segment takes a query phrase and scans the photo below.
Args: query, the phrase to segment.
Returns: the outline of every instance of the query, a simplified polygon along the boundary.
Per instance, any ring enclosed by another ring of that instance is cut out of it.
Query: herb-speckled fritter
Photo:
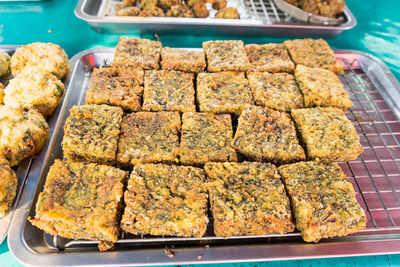
[[[134,38],[122,36],[119,41],[116,49],[113,62],[113,66],[128,66],[139,67],[145,69],[159,69],[159,64],[162,45],[160,42],[150,40],[146,39]]]
[[[205,52],[207,61],[207,69],[209,72],[232,71],[246,71],[250,70],[250,64],[245,51],[243,41],[239,40],[228,40],[226,41],[211,41],[203,42],[202,46]]]
[[[200,73],[197,77],[197,101],[200,111],[204,112],[221,113],[232,113],[239,115],[246,104],[253,104],[254,102],[252,93],[247,80],[242,72],[226,71],[228,72],[210,73]]]
[[[246,45],[245,48],[248,58],[250,62],[251,66],[250,70],[254,72],[283,72],[294,73],[295,66],[290,57],[286,48],[283,44],[272,44],[265,44],[261,45],[253,44]]]
[[[0,156],[3,156],[10,164],[12,166],[19,164],[19,162],[28,157],[35,155],[40,152],[46,141],[49,134],[49,127],[44,117],[37,111],[33,109],[28,110],[21,108],[17,108],[0,105]]]
[[[143,100],[143,110],[148,111],[171,111],[190,112],[195,111],[195,101],[194,78],[194,74],[170,70],[154,70],[145,72],[145,80]]]
[[[55,160],[48,173],[43,191],[39,195],[36,207],[36,214],[34,218],[30,220],[33,225],[52,235],[58,235],[66,238],[75,239],[86,239],[100,241],[98,249],[102,250],[117,241],[119,230],[118,219],[121,207],[121,201],[123,194],[123,184],[128,175],[126,172],[110,166],[89,163],[67,162],[59,160]]]
[[[288,165],[284,165],[278,168],[279,171],[284,180],[287,191],[290,198],[297,229],[301,231],[303,239],[308,242],[317,242],[322,238],[324,238],[347,235],[359,231],[364,230],[366,226],[366,217],[364,211],[357,202],[356,198],[356,194],[352,185],[346,178],[346,176],[335,162],[327,163],[313,161],[309,162],[301,162]]]
[[[138,112],[126,115],[123,119],[121,125],[121,132],[118,144],[117,162],[122,165],[135,165],[138,163],[153,163],[160,162],[171,163],[177,160],[179,153],[179,134],[181,127],[181,122],[179,112]]]
[[[303,94],[306,107],[336,107],[344,109],[351,107],[352,103],[349,96],[349,93],[345,90],[343,85],[335,73],[329,70],[318,68],[311,68],[301,65],[297,65],[295,73],[296,80]]]
[[[8,53],[4,52],[0,50],[0,78],[9,76],[11,72],[10,67],[10,61],[11,59]]]
[[[328,69],[338,74],[342,73],[342,66],[337,63],[334,53],[327,42],[322,39],[297,39],[295,40],[288,40],[284,42],[284,43],[287,48],[292,59],[296,65],[300,64],[309,67],[319,68],[323,68]]]
[[[158,164],[137,164],[132,172],[124,196],[126,207],[121,222],[121,228],[125,231],[137,235],[148,234],[160,236],[169,235],[167,236],[202,237],[206,230],[208,221],[207,214],[207,196],[206,181],[204,171],[198,168],[181,166]]]
[[[240,152],[253,159],[269,161],[278,164],[288,163],[301,160],[305,160],[305,153],[296,136],[296,132],[294,124],[286,113],[281,112],[266,108],[252,106],[246,107],[239,118],[238,125],[232,144]]]
[[[292,109],[300,108],[304,107],[303,97],[301,92],[297,85],[293,74],[283,73],[255,72],[251,72],[247,75],[248,77],[249,85],[252,90],[256,104],[259,105],[275,109],[281,111],[289,111]]]
[[[127,111],[137,111],[141,109],[141,98],[143,93],[144,73],[143,69],[139,68],[125,67],[112,67],[108,68],[95,68],[93,74],[89,88],[86,95],[86,104],[103,104],[115,106],[119,106]]]
[[[92,162],[107,164],[114,164],[116,159],[117,145],[123,113],[121,107],[116,107],[104,105],[86,105],[82,106],[75,106],[70,109],[70,115],[65,122],[64,131],[63,147],[64,155],[68,160]]]
[[[182,115],[182,130],[180,147],[181,151],[181,162],[186,165],[201,165],[207,162],[214,162],[237,161],[237,156],[235,150],[231,145],[233,134],[231,116],[228,114],[197,113],[189,112]]]
[[[246,162],[240,163],[226,163],[206,163],[205,168],[208,178],[208,187],[210,198],[210,203],[214,221],[214,232],[216,236],[228,237],[229,236],[252,235],[283,234],[295,230],[291,218],[290,203],[279,175],[275,166],[271,164],[267,163]]]
[[[18,48],[11,58],[11,71],[14,77],[16,76],[25,70],[29,71],[33,69],[37,71],[40,71],[53,74],[60,79],[62,79],[68,74],[70,70],[70,66],[68,57],[64,50],[58,45],[51,43],[43,43],[35,42]]]
[[[18,184],[18,178],[16,174],[13,169],[12,170],[7,161],[0,156],[0,178],[1,176],[0,183],[0,218],[4,217],[8,212],[11,208],[14,198],[15,198]]]
[[[227,7],[222,9],[221,9],[215,14],[215,18],[226,19],[240,19],[240,15],[237,9],[233,7]]]
[[[206,66],[205,57],[204,52],[199,52],[184,50],[176,49],[172,49],[168,47],[162,48],[161,57],[162,58],[161,65],[162,69],[169,70],[175,70],[187,72],[191,72],[196,73],[203,72]]]
[[[351,122],[346,118],[342,110],[335,108],[313,108],[309,109],[291,110],[292,117],[300,133],[302,140],[306,147],[307,155],[309,158],[314,159],[318,158],[339,161],[348,161],[356,159],[363,151],[359,138],[355,129]]]
[[[63,83],[55,76],[49,73],[37,71],[25,71],[9,81],[9,83],[4,91],[4,101],[5,105],[14,106],[18,107],[20,105],[26,108],[34,108],[40,112],[44,116],[50,116],[59,104],[64,94],[65,88]]]

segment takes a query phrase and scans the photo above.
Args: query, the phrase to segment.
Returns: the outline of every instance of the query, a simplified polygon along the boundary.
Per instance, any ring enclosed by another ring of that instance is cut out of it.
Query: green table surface
[[[117,44],[120,35],[110,34],[100,34],[92,30],[85,22],[81,21],[74,16],[73,11],[77,2],[76,0],[50,0],[43,2],[10,2],[0,3],[0,44],[24,44],[37,41],[44,42],[53,42],[61,45],[66,51],[70,57],[83,50],[98,47],[111,47]],[[383,1],[369,0],[360,1],[354,0],[347,0],[347,4],[358,20],[358,25],[354,29],[346,31],[337,37],[328,41],[332,47],[342,49],[354,49],[373,54],[383,60],[389,67],[395,76],[400,80],[400,0],[387,0]],[[375,266],[400,265],[400,255],[374,256],[304,260],[269,262],[226,264],[218,264],[218,267],[224,266],[235,267],[244,266],[244,267],[265,265],[274,266],[290,265],[297,266],[311,266],[315,265],[332,266]],[[225,36],[161,35],[160,39],[164,45],[174,47],[201,47],[201,43],[206,40],[217,39],[242,39],[246,43],[258,43],[279,42],[291,38],[258,37],[238,38],[234,36]],[[5,240],[0,246],[0,266],[20,266],[9,250]]]

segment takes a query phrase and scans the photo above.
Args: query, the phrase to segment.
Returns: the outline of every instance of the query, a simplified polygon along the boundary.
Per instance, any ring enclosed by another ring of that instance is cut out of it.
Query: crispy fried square
[[[161,57],[162,58],[161,65],[162,69],[169,70],[173,70],[196,73],[203,72],[206,66],[205,56],[204,52],[198,52],[186,50],[176,49],[172,49],[168,47],[162,48]]]
[[[139,112],[126,115],[123,119],[121,125],[121,133],[118,144],[117,162],[122,165],[135,165],[138,163],[143,163],[162,162],[171,163],[178,159],[179,151],[179,134],[181,127],[181,120],[178,112]]]
[[[282,234],[294,231],[294,225],[291,219],[290,203],[279,175],[275,166],[268,163],[258,163],[254,162],[232,163],[224,162],[226,163],[206,163],[205,168],[208,178],[208,184],[210,199],[210,203],[214,221],[214,232],[216,236],[228,237],[228,236],[251,235]]]
[[[345,116],[342,110],[335,108],[313,108],[309,109],[291,110],[292,117],[299,131],[302,140],[306,147],[307,155],[309,158],[314,159],[318,158],[339,161],[348,161],[356,159],[363,151],[356,131],[353,125]]]
[[[310,67],[319,68],[323,68],[328,69],[338,74],[342,73],[342,66],[339,64],[337,62],[333,51],[325,40],[321,39],[298,39],[294,40],[288,40],[284,42],[284,43],[287,48],[292,59],[296,65],[304,65]]]
[[[255,72],[283,72],[294,73],[295,66],[290,57],[286,48],[284,44],[277,44],[271,43],[269,44],[258,45],[256,44],[250,44],[245,46],[246,53],[251,65],[250,71]]]
[[[321,238],[325,238],[339,236],[344,236],[359,231],[364,230],[366,226],[366,217],[364,211],[357,202],[356,198],[356,194],[352,185],[346,178],[346,176],[336,163],[309,161],[280,166],[278,169],[284,181],[288,193],[291,200],[292,209],[296,223],[296,228],[301,231],[303,239],[308,242],[318,242]]]
[[[237,157],[235,149],[231,145],[233,134],[231,116],[228,114],[197,113],[189,112],[182,115],[182,130],[180,147],[181,151],[181,162],[186,165],[201,165],[207,162],[214,162],[237,161]]]
[[[207,214],[207,194],[204,170],[198,168],[172,165],[156,164],[138,164],[132,171],[124,197],[126,206],[121,223],[121,228],[125,231],[137,235],[149,235],[165,236],[202,237],[206,230],[208,221]]]
[[[345,90],[343,85],[335,73],[325,69],[317,68],[311,68],[301,65],[297,65],[295,73],[295,77],[304,97],[305,107],[337,107],[343,109],[351,108],[352,102],[349,97],[349,93]]]
[[[205,52],[207,61],[207,69],[209,72],[232,71],[248,71],[250,68],[250,64],[245,51],[243,41],[239,40],[227,40],[225,41],[211,41],[203,42],[203,48]]]
[[[301,160],[305,160],[305,154],[303,149],[300,145],[296,135],[295,126],[287,114],[267,108],[252,106],[247,106],[244,110],[239,118],[238,125],[232,144],[238,151],[253,159],[269,161],[278,164],[288,163]]]
[[[141,108],[141,98],[143,93],[144,73],[143,69],[139,68],[125,67],[110,67],[106,68],[95,68],[93,74],[89,88],[86,95],[86,104],[103,104],[115,106],[119,106],[126,111],[139,111]]]
[[[139,67],[147,70],[150,69],[159,69],[159,64],[162,45],[160,42],[150,40],[146,39],[126,37],[127,36],[121,36],[116,49],[113,62],[113,66],[128,66]]]
[[[63,147],[64,157],[69,160],[76,161],[96,162],[106,164],[114,164],[116,156],[118,139],[120,131],[120,125],[122,120],[123,112],[120,107],[116,107],[104,105],[86,105],[82,106],[75,106],[70,109],[70,115],[65,122],[64,131]]]
[[[253,104],[254,102],[251,90],[248,85],[248,82],[243,73],[239,72],[226,71],[228,72],[212,73],[200,73],[197,77],[197,101],[200,111],[204,112],[221,113],[232,113],[239,115],[246,104]]]
[[[145,71],[145,81],[143,110],[148,111],[170,111],[191,112],[196,110],[195,104],[194,76],[192,73],[186,73],[178,71],[159,70]]]
[[[304,102],[303,97],[292,74],[284,73],[255,72],[254,72],[250,72],[248,75],[249,84],[254,96],[256,104],[281,111],[289,111],[292,109],[300,108],[304,107]]]
[[[123,183],[129,173],[110,166],[88,163],[68,162],[59,160],[55,160],[48,173],[44,189],[39,195],[36,205],[36,216],[31,220],[32,224],[50,234],[72,239],[86,239],[100,241],[99,246],[101,250],[109,242],[113,243],[117,241],[119,230],[118,219],[121,206],[120,201],[123,195]]]

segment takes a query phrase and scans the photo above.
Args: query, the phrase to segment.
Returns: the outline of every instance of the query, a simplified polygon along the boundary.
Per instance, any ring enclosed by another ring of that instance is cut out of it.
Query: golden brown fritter
[[[139,8],[135,6],[129,6],[131,7],[126,7],[118,10],[117,12],[116,10],[116,15],[119,16],[139,16],[140,12],[141,14],[140,8]]]
[[[65,238],[76,239],[86,239],[100,241],[99,248],[101,251],[110,246],[104,246],[117,241],[119,230],[118,220],[121,207],[121,201],[123,194],[124,181],[127,177],[127,172],[109,166],[90,163],[67,162],[59,160],[55,160],[48,173],[43,191],[39,195],[36,205],[36,213],[34,219],[30,219],[31,223],[35,226],[52,235],[58,235]]]
[[[197,1],[193,7],[194,13],[197,18],[204,18],[208,17],[209,13],[207,7],[206,8],[206,3],[202,1]]]
[[[172,49],[168,47],[163,47],[161,54],[162,61],[161,62],[161,68],[167,70],[173,70],[196,73],[203,72],[206,66],[205,57],[204,52],[199,52],[177,49]]]
[[[67,160],[78,161],[93,162],[105,164],[114,164],[116,159],[117,145],[123,113],[123,111],[120,107],[116,107],[104,105],[85,105],[81,106],[75,106],[70,109],[70,114],[65,123],[64,128],[63,148],[64,156]]]
[[[127,189],[124,195],[126,207],[121,222],[121,228],[125,231],[137,235],[178,236],[189,237],[202,237],[205,233],[208,221],[207,214],[207,192],[205,174],[203,170],[198,168],[159,164],[138,164],[134,168],[131,174]]]
[[[0,105],[4,104],[4,86],[0,81]]]
[[[267,163],[245,162],[241,163],[206,163],[205,168],[208,178],[208,187],[210,198],[210,204],[213,217],[214,232],[216,236],[228,237],[229,236],[252,235],[282,234],[294,231],[294,227],[291,217],[290,204],[282,182],[275,166],[271,164]]]
[[[363,151],[359,138],[355,129],[351,122],[346,118],[342,110],[335,108],[311,108],[309,109],[304,109],[292,110],[291,113],[293,119],[300,134],[302,140],[306,147],[307,156],[312,159],[324,159],[338,161],[348,161],[356,159]]]
[[[216,13],[215,18],[230,19],[240,19],[240,16],[237,9],[233,7],[229,7],[221,9]]]
[[[258,161],[264,160],[278,164],[288,163],[306,159],[304,150],[300,145],[297,138],[294,124],[287,114],[267,108],[252,106],[248,106],[244,110],[239,118],[238,125],[232,144],[232,146],[245,155]]]
[[[278,169],[284,181],[288,194],[290,198],[297,229],[300,230],[303,238],[307,242],[317,242],[322,238],[343,236],[366,229],[366,217],[364,211],[357,202],[356,197],[356,193],[352,185],[346,178],[346,176],[337,164],[333,162],[327,162],[309,161],[280,166]]]
[[[190,18],[194,17],[193,11],[186,5],[184,4],[182,5],[175,5],[170,8],[171,9],[167,11],[166,16],[169,17],[186,17]]]
[[[0,218],[4,217],[8,213],[11,208],[14,198],[15,198],[18,184],[18,178],[14,170],[10,166],[9,164],[4,158],[0,157],[0,178],[1,176],[0,183]]]
[[[124,166],[135,165],[138,163],[145,163],[160,162],[171,163],[177,160],[179,153],[179,134],[181,127],[181,122],[179,112],[138,112],[126,115],[121,124],[121,132],[118,143],[117,163]]]
[[[182,128],[180,148],[181,152],[181,162],[185,165],[201,165],[207,162],[214,162],[237,161],[237,157],[235,149],[231,145],[233,134],[231,116],[228,114],[224,114],[202,113],[188,112],[182,114]]]
[[[119,106],[127,111],[137,111],[141,109],[141,98],[143,94],[144,72],[142,68],[128,67],[109,67],[105,68],[96,68],[94,69],[89,88],[86,94],[86,104],[103,104],[115,106]]]
[[[212,4],[212,8],[218,10],[218,11],[225,8],[227,4],[226,0],[217,0]]]
[[[182,0],[158,0],[158,6],[161,8],[166,9],[170,8],[175,5],[182,5]]]
[[[11,74],[10,63],[11,57],[8,55],[9,54],[0,50],[0,78],[9,76]]]

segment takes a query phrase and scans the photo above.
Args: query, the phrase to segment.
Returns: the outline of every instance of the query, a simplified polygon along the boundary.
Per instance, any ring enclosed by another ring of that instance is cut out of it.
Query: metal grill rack
[[[31,225],[27,220],[28,216],[33,216],[38,193],[42,190],[47,172],[54,159],[62,156],[60,145],[62,138],[62,127],[71,106],[83,104],[91,76],[91,69],[112,62],[114,49],[94,49],[82,52],[74,57],[71,62],[73,69],[68,79],[68,89],[53,134],[45,151],[39,155],[39,162],[33,161],[29,176],[20,203],[10,230],[9,246],[18,260],[25,264],[46,265],[64,265],[73,254],[77,264],[130,265],[186,264],[199,262],[197,255],[204,255],[200,262],[205,263],[283,259],[391,253],[400,253],[400,109],[396,104],[400,99],[400,86],[384,65],[379,60],[368,55],[353,51],[336,51],[336,58],[346,67],[341,79],[350,94],[353,104],[346,114],[355,126],[365,151],[356,161],[339,163],[356,190],[358,201],[366,212],[368,221],[366,230],[344,237],[322,240],[317,244],[308,244],[302,241],[299,232],[282,235],[250,236],[240,236],[220,239],[212,234],[212,217],[206,235],[201,238],[135,236],[121,232],[114,252],[100,253],[97,249],[97,242],[78,240],[74,241],[48,235]],[[171,259],[164,255],[163,247],[173,245],[178,253]]]

